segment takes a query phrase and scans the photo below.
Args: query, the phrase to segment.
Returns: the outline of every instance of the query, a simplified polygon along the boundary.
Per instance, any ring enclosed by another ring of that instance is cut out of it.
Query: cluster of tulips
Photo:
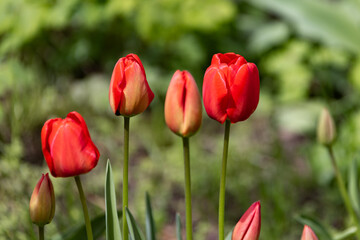
[[[210,65],[206,71],[204,76],[202,97],[205,109],[209,117],[225,125],[224,143],[219,195],[219,240],[225,240],[224,226],[226,169],[230,129],[231,124],[248,119],[258,106],[260,86],[258,69],[255,64],[249,63],[240,55],[233,53],[219,54],[214,55]],[[82,116],[76,112],[70,112],[65,119],[57,118],[46,121],[41,132],[42,149],[46,162],[53,177],[74,177],[79,193],[83,209],[87,238],[93,240],[93,235],[85,197],[81,182],[80,175],[90,172],[97,165],[100,155],[98,149],[91,139],[87,126]],[[128,209],[128,178],[129,144],[130,118],[145,111],[155,96],[147,83],[144,67],[136,54],[130,54],[125,57],[119,59],[114,68],[110,82],[109,99],[111,108],[115,115],[120,115],[124,117],[124,146],[122,198],[122,230],[116,220],[115,225],[111,226],[108,220],[111,216],[106,211],[107,239],[137,240],[143,238],[138,238],[130,221],[132,217]],[[173,76],[167,91],[164,110],[166,123],[170,130],[182,138],[183,144],[184,161],[186,220],[186,240],[192,240],[191,191],[190,154],[189,138],[197,132],[201,124],[202,118],[202,106],[200,94],[194,78],[188,71],[177,70]],[[55,209],[55,198],[53,186],[48,173],[42,175],[33,192],[30,202],[30,215],[32,222],[39,226],[39,238],[44,240],[44,226],[53,220]],[[261,223],[260,201],[257,201],[245,212],[226,239],[239,240],[255,240],[259,239]],[[318,239],[310,227],[305,225],[301,240],[313,240]],[[114,202],[106,198],[106,205],[111,204],[114,208]],[[146,239],[155,239],[153,235]],[[117,211],[114,218],[118,220]]]

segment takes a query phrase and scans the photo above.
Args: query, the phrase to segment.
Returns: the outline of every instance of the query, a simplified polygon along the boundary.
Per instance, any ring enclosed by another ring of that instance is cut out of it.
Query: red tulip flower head
[[[211,64],[205,72],[203,86],[203,98],[205,109],[208,115],[222,124],[227,119],[234,123],[248,119],[255,110],[259,101],[259,91],[260,86],[258,69],[255,64],[249,63],[240,55],[233,53],[228,53],[224,54],[218,53],[213,56]]]
[[[194,134],[199,128],[201,124],[202,116],[202,111],[201,100],[198,88],[194,79],[191,74],[187,71],[181,71],[177,70],[173,76],[167,91],[165,102],[165,119],[166,123],[171,130],[175,133],[179,135],[184,137],[188,137]]]
[[[258,240],[260,234],[261,222],[261,208],[259,200],[258,202],[253,203],[250,207],[243,215],[236,225],[233,231],[232,238],[230,239],[235,240]]]
[[[55,199],[53,186],[51,181],[47,173],[44,175],[43,173],[41,178],[38,182],[32,194],[30,201],[30,216],[33,223],[39,226],[43,226],[51,222],[54,216],[55,210]]]
[[[317,236],[315,234],[309,226],[305,225],[303,231],[302,235],[301,240],[318,240]]]
[[[42,146],[43,153],[51,173],[55,177],[68,177],[75,176],[89,172],[96,166],[100,155],[98,150],[92,141],[87,127],[85,121],[79,113],[75,112],[70,112],[65,119],[57,118],[48,120],[44,125],[41,132]]]
[[[122,115],[130,117],[136,115],[145,111],[153,99],[154,95],[150,88],[146,79],[145,71],[143,66],[139,58],[136,54],[130,54],[125,57],[119,59],[115,66],[112,74],[110,86],[109,91],[109,97],[110,105],[113,111],[117,115]]]

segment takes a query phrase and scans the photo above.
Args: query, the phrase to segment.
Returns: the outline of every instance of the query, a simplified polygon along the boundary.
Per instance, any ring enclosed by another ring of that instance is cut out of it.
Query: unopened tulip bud
[[[121,115],[129,117],[136,115],[143,112],[149,105],[153,99],[154,95],[150,88],[146,79],[145,71],[143,66],[139,58],[136,54],[130,54],[125,57],[119,59],[114,68],[111,79],[109,91],[109,97],[110,105],[113,111],[117,115]]]
[[[41,178],[37,184],[32,194],[30,202],[30,216],[33,223],[41,227],[51,222],[54,216],[55,210],[55,199],[53,186],[51,181],[47,173],[44,175],[43,173]]]
[[[318,124],[317,134],[318,142],[322,144],[328,146],[332,145],[332,144],[335,140],[336,134],[336,130],[334,122],[332,117],[329,112],[326,108],[324,108],[321,113]]]
[[[194,79],[191,74],[187,71],[181,71],[177,70],[173,76],[167,91],[165,102],[165,120],[168,127],[175,133],[183,137],[188,137],[194,134],[199,128],[201,124],[202,116],[202,109],[201,100],[198,88]]]
[[[318,240],[317,236],[315,234],[309,226],[305,225],[303,231],[301,238],[301,240]]]
[[[261,222],[261,206],[259,201],[254,203],[250,206],[250,207],[243,215],[236,225],[233,231],[232,238],[230,239],[235,240],[258,240],[260,234]]]

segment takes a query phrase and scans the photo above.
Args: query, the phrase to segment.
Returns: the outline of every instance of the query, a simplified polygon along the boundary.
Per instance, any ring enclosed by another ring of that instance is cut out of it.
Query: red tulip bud
[[[116,115],[133,116],[143,112],[149,105],[153,99],[154,95],[150,88],[146,79],[145,71],[143,66],[139,58],[136,54],[130,54],[125,57],[119,59],[114,68],[111,79],[109,91],[109,97],[110,105],[113,111]]]
[[[315,234],[309,226],[305,225],[303,231],[302,235],[301,240],[318,240],[317,236]]]
[[[203,99],[206,112],[212,118],[223,124],[227,118],[233,123],[246,120],[256,110],[259,100],[259,91],[260,86],[258,69],[255,64],[249,63],[240,55],[233,53],[222,54],[218,53],[213,56],[211,64],[208,68],[205,73],[203,85]]]
[[[261,222],[261,209],[260,203],[259,201],[254,203],[250,206],[250,207],[243,215],[236,225],[233,231],[232,238],[232,240],[258,240],[260,234]]]
[[[57,118],[48,120],[43,126],[41,136],[43,153],[51,173],[55,177],[71,177],[86,173],[92,170],[97,164],[100,155],[98,150],[92,141],[87,127],[85,121],[79,113],[75,112],[70,112],[65,119]]]
[[[175,133],[179,135],[184,137],[188,137],[194,134],[199,128],[201,124],[202,116],[202,111],[201,100],[198,88],[194,79],[191,74],[187,71],[181,71],[177,70],[173,76],[167,91],[165,102],[165,119],[166,123],[171,130]]]
[[[30,216],[33,223],[39,226],[43,226],[51,222],[54,216],[55,210],[55,202],[54,191],[52,183],[47,173],[44,175],[43,173],[41,178],[37,184],[32,194],[30,202]]]

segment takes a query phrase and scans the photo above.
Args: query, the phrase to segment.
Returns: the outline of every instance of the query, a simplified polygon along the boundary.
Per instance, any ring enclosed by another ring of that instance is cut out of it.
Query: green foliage
[[[152,213],[152,209],[151,204],[150,197],[148,193],[146,193],[146,240],[154,240],[156,239],[155,224],[154,219]]]
[[[87,238],[85,223],[84,223],[77,226],[69,228],[69,229],[61,233],[59,233],[52,237],[51,240],[86,240]],[[101,214],[91,220],[91,223],[93,234],[94,239],[98,239],[101,235],[102,236],[105,231],[106,226],[105,225],[105,214]],[[109,239],[113,239],[111,238],[106,238]]]
[[[348,177],[348,188],[350,200],[353,207],[357,215],[360,216],[360,205],[359,207],[360,201],[359,190],[360,190],[358,182],[359,182],[358,171],[357,161],[355,159],[349,164]]]
[[[177,213],[176,216],[176,234],[177,240],[182,240],[181,225],[181,218],[179,213]]]
[[[106,239],[117,240],[121,240],[121,233],[119,220],[118,216],[118,212],[116,207],[116,203],[115,188],[113,179],[112,174],[111,164],[109,158],[107,161],[106,173],[105,184],[105,192],[106,220]]]
[[[289,20],[296,28],[299,33],[305,36],[322,42],[326,44],[339,46],[348,50],[359,53],[360,49],[359,45],[360,35],[357,19],[350,17],[347,11],[343,10],[342,5],[347,5],[351,1],[345,1],[337,3],[331,3],[324,1],[298,0],[291,1],[277,0],[254,0],[254,4],[274,12]],[[360,9],[360,5],[354,5],[358,11]]]
[[[126,212],[126,217],[128,225],[129,231],[129,235],[131,240],[145,240],[145,238],[140,229],[133,216],[127,207],[125,208]]]
[[[163,114],[163,102],[170,78],[176,69],[188,70],[194,75],[200,89],[203,76],[213,53],[231,51],[241,54],[259,67],[261,83],[261,95],[259,107],[248,121],[234,125],[230,137],[229,162],[227,182],[226,229],[230,230],[250,203],[260,199],[262,204],[262,236],[271,239],[299,239],[301,229],[292,216],[300,214],[316,216],[324,225],[346,230],[342,232],[330,230],[335,239],[349,238],[354,231],[348,224],[342,204],[333,180],[334,176],[326,151],[314,143],[318,110],[326,104],[334,115],[339,135],[334,148],[343,173],[357,153],[360,142],[359,97],[360,89],[359,30],[359,4],[354,1],[267,0],[245,1],[200,0],[151,1],[129,0],[83,1],[79,0],[53,1],[1,0],[0,5],[0,194],[0,216],[0,235],[0,239],[36,239],[37,232],[28,219],[28,201],[40,173],[48,171],[41,152],[40,131],[45,121],[52,117],[63,117],[72,110],[80,111],[87,122],[91,136],[104,157],[112,159],[114,190],[121,188],[122,150],[122,121],[112,115],[108,102],[108,86],[112,69],[118,58],[132,52],[138,53],[143,62],[149,83],[156,96],[148,111],[140,116],[134,117],[132,124],[130,154],[130,208],[138,219],[147,219],[147,240],[155,235],[148,223],[156,223],[158,239],[165,239],[168,227],[174,236],[181,233],[180,218],[173,219],[175,212],[183,213],[182,171],[181,144],[165,126]],[[194,235],[200,240],[216,236],[218,185],[223,132],[222,126],[207,118],[205,111],[202,129],[191,140],[191,159],[193,197]],[[83,217],[71,183],[63,179],[54,179],[57,208],[54,220],[46,229],[48,236],[66,232],[69,227],[81,222]],[[89,196],[90,216],[100,216],[104,211],[104,183],[95,179],[105,179],[106,161],[100,160],[97,168],[85,176],[84,187]],[[356,201],[356,173],[352,167],[349,182],[354,205]],[[152,214],[142,201],[146,191],[151,193],[154,206]],[[110,196],[121,200],[121,191]]]
[[[226,240],[231,240],[233,231],[232,231],[228,233],[225,239]]]

